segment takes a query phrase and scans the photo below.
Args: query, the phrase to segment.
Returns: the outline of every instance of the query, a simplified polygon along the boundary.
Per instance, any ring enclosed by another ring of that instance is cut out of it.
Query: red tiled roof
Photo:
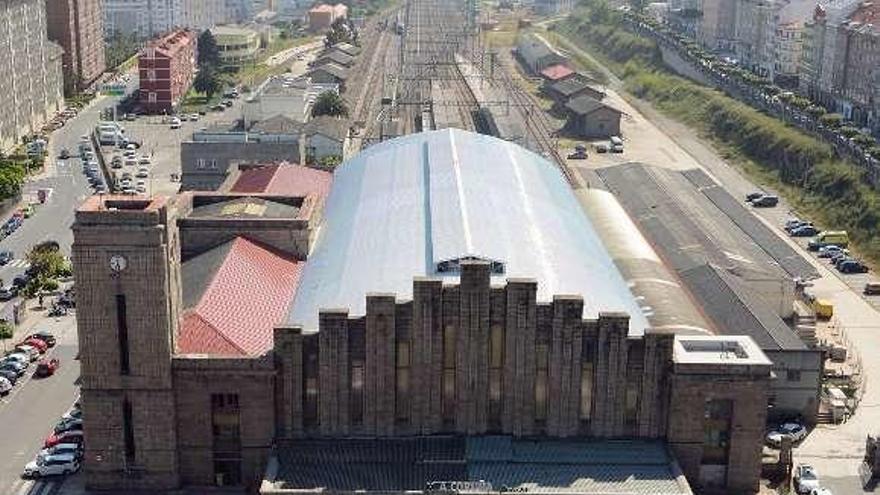
[[[242,171],[241,175],[232,188],[230,192],[241,193],[261,193],[294,196],[306,196],[310,194],[326,197],[332,183],[332,174],[328,172],[290,163],[283,163],[251,168]]]
[[[198,303],[184,314],[177,342],[177,352],[184,354],[199,354],[253,356],[263,354],[273,346],[273,327],[281,321],[296,292],[303,263],[281,253],[239,236],[234,240],[221,264],[218,268]]]
[[[565,65],[557,64],[558,65],[553,65],[544,69],[541,73],[544,77],[550,80],[555,81],[568,77],[574,74],[574,71]]]

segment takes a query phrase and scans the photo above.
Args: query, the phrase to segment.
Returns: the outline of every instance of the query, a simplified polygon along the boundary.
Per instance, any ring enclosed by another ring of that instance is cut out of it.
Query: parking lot
[[[125,120],[119,122],[125,130],[126,137],[140,144],[139,148],[135,150],[135,160],[126,163],[123,149],[110,145],[101,146],[101,151],[109,168],[115,156],[119,156],[123,163],[123,167],[115,169],[120,175],[127,171],[132,177],[132,185],[136,186],[139,179],[144,181],[144,190],[140,193],[152,195],[172,195],[179,190],[179,177],[181,172],[180,153],[181,143],[191,138],[194,131],[222,123],[231,122],[241,117],[242,98],[233,100],[233,105],[224,111],[210,111],[203,115],[199,115],[197,121],[190,120],[182,121],[179,128],[172,129],[170,116],[137,116],[132,121]],[[148,177],[137,177],[138,168],[146,166],[148,170]],[[150,163],[142,163],[142,157],[146,157]]]

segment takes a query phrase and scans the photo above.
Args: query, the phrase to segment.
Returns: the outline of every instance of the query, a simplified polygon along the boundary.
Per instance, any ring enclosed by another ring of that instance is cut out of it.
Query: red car
[[[46,439],[44,443],[44,448],[49,448],[60,443],[71,444],[83,444],[83,434],[82,430],[71,430],[57,434],[51,433]]]
[[[41,354],[45,353],[48,348],[48,346],[46,342],[40,339],[35,338],[31,337],[21,343],[37,348],[40,353]]]
[[[35,375],[39,377],[47,377],[53,375],[60,365],[59,360],[54,358],[50,359],[44,359],[39,362],[35,371]]]

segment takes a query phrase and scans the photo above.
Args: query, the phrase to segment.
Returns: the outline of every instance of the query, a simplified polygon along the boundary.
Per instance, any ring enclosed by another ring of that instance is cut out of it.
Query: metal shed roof
[[[337,168],[325,209],[325,219],[289,313],[288,324],[315,330],[320,308],[349,308],[351,315],[364,315],[367,292],[394,292],[400,300],[412,298],[413,276],[436,276],[453,283],[459,281],[455,271],[438,272],[438,264],[471,256],[496,261],[504,268],[493,276],[493,283],[512,277],[531,277],[538,281],[538,301],[550,301],[555,294],[574,294],[584,296],[584,317],[596,317],[599,311],[625,311],[631,315],[630,334],[642,334],[647,324],[644,315],[559,170],[549,161],[508,141],[455,129],[447,129],[402,137],[373,146]]]

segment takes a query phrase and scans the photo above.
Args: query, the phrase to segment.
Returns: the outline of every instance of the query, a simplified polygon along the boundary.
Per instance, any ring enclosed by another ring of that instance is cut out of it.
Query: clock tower
[[[180,304],[179,277],[179,251],[173,209],[164,198],[92,196],[77,210],[73,228],[74,240],[72,257],[77,284],[90,290],[77,292],[77,319],[82,381],[81,390],[86,448],[84,462],[87,486],[93,489],[125,487],[131,491],[173,489],[179,485],[176,429],[172,369],[172,357]]]

